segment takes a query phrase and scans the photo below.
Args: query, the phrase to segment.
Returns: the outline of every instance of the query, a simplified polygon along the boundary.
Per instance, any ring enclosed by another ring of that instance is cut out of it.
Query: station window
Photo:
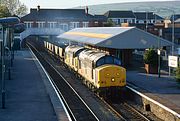
[[[32,28],[33,22],[24,22],[26,26],[26,28]]]
[[[59,24],[59,28],[60,28],[65,31],[68,31],[68,24],[64,23],[60,23],[62,24]]]
[[[79,22],[70,22],[70,29],[77,28],[79,27]]]
[[[89,22],[83,22],[83,26],[84,28],[89,26]]]
[[[40,28],[45,28],[45,22],[36,22],[39,29]]]
[[[56,28],[57,22],[48,22],[47,24],[48,28]]]

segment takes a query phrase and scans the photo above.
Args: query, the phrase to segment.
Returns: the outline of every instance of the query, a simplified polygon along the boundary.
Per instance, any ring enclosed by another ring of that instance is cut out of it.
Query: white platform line
[[[125,86],[128,88],[142,97],[150,101],[159,106],[167,111],[171,113],[179,118],[180,118],[180,114],[179,114],[176,112],[172,110],[158,102],[150,98],[143,94],[132,88],[128,86]]]
[[[32,51],[30,48],[29,48],[31,52],[36,59],[43,70],[46,75],[54,90],[55,91],[58,98],[63,107],[64,111],[65,111],[69,121],[73,121],[72,120],[63,102],[60,96],[52,82],[52,81],[47,72],[42,65],[36,56]]]

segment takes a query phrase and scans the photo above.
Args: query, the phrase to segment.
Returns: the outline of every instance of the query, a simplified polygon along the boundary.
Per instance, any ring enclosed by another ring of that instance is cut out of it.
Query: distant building
[[[147,21],[148,24],[161,23],[163,22],[164,18],[160,17],[159,15],[155,14],[152,12],[134,12],[134,14],[136,17],[136,23],[139,24],[145,24]]]
[[[136,23],[136,18],[133,12],[131,11],[108,11],[103,15],[107,17],[107,19],[111,19],[115,24],[116,26],[120,25],[119,26],[123,23]]]
[[[163,38],[168,39],[166,40],[172,41],[172,28],[166,28],[164,29],[163,30]],[[180,43],[180,28],[174,28],[174,43],[179,45]]]
[[[30,9],[30,13],[22,17],[21,20],[22,21],[25,23],[27,28],[60,28],[65,31],[67,31],[74,28],[85,27],[90,27],[95,26],[95,24],[99,25],[103,25],[102,23],[103,21],[101,17],[99,20],[99,18],[88,13],[88,8],[84,9],[41,9],[39,5],[37,9]]]
[[[105,25],[107,21],[107,17],[103,15],[94,15],[94,26],[96,27],[100,27],[104,26],[104,23]]]
[[[170,20],[172,21],[173,20],[173,16],[174,16],[174,21],[175,21],[180,18],[180,14],[175,14],[173,15],[171,15]]]

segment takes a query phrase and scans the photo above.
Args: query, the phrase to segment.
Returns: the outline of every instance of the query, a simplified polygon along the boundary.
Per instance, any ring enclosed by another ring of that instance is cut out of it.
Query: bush
[[[158,64],[158,56],[157,52],[153,49],[148,49],[150,50],[146,50],[143,58],[144,60],[145,65],[146,64],[149,64],[153,66],[157,66]]]
[[[179,83],[180,81],[180,67],[178,67],[175,72],[176,79]]]

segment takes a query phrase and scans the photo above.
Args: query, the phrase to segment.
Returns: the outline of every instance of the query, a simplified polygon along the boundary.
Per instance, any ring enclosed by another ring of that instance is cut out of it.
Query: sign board
[[[161,52],[158,48],[158,55],[162,54],[161,53]]]
[[[178,48],[178,55],[180,55],[180,48]]]
[[[168,66],[171,67],[178,67],[178,57],[176,56],[168,56]]]

